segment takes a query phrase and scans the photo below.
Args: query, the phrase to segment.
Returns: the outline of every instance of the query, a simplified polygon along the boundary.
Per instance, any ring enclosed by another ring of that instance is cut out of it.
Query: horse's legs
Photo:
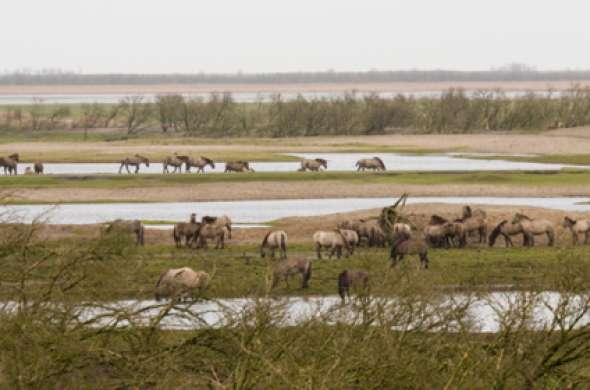
[[[321,260],[322,259],[321,254],[321,245],[320,243],[316,243],[316,250],[317,258]]]
[[[125,167],[128,174],[131,173],[129,169],[129,164],[127,163],[125,163]]]
[[[572,230],[572,235],[573,245],[576,246],[578,242],[578,233],[576,231]],[[585,243],[586,243],[588,236],[586,233],[586,238]]]
[[[421,267],[424,269],[428,269],[429,267],[429,260],[426,253],[421,253],[423,254],[420,254]]]
[[[271,259],[273,259],[274,261],[275,257],[275,249],[276,248],[272,247],[271,252]]]
[[[136,165],[135,172],[133,173],[138,174],[140,165],[138,165],[140,164]]]

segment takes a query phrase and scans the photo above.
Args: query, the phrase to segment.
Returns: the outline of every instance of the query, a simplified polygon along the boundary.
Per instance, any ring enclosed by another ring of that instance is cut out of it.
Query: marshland
[[[496,91],[476,96],[457,89],[424,98],[367,96],[238,103],[228,94],[199,100],[165,95],[154,100],[129,96],[117,104],[76,104],[60,107],[35,100],[32,105],[0,107],[2,124],[0,155],[8,169],[0,178],[1,199],[0,256],[4,269],[0,277],[2,368],[0,383],[7,387],[234,387],[407,388],[584,387],[589,380],[590,327],[589,262],[585,223],[590,218],[589,183],[588,91],[574,87],[554,96],[535,92],[514,98]],[[270,232],[285,232],[285,239],[277,241],[275,258],[260,248]],[[187,275],[186,267],[209,275],[192,285],[164,275]],[[368,276],[366,281],[345,280],[351,298],[340,299],[344,271]],[[472,213],[482,212],[483,239],[469,233]],[[422,267],[408,240],[418,240],[419,248],[428,252],[428,269]],[[323,259],[318,259],[317,231],[335,238],[335,246],[320,247]],[[186,170],[186,162],[205,156],[204,174]],[[360,242],[351,245],[339,240],[342,229],[358,234]],[[497,231],[508,223],[517,226],[509,242]],[[227,163],[249,163],[247,169],[224,173]],[[408,252],[402,261],[392,267],[392,250]],[[361,170],[358,162],[378,158],[373,170]],[[428,236],[432,226],[442,227],[443,235],[434,239]],[[213,227],[224,214],[231,218],[229,225]],[[407,232],[399,235],[392,222],[408,225]],[[35,162],[43,164],[43,173],[28,172]],[[163,173],[164,160],[180,171]],[[130,124],[131,110],[146,118]],[[542,223],[542,232],[529,226],[528,219]],[[196,122],[181,121],[182,110]],[[307,265],[305,269],[289,265],[288,260]],[[179,246],[174,239],[184,223]],[[18,166],[11,176],[11,161]],[[215,249],[221,236],[223,249]],[[178,282],[181,290],[168,288]]]

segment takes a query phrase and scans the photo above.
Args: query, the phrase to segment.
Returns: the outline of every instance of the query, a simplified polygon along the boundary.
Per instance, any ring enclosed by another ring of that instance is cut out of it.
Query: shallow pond
[[[377,208],[392,205],[394,198],[328,198],[321,199],[270,200],[258,201],[196,202],[148,203],[131,203],[65,204],[57,206],[45,205],[14,205],[1,207],[0,212],[5,213],[4,217],[29,223],[36,218],[53,224],[83,224],[100,223],[117,219],[137,219],[157,221],[185,221],[189,214],[195,212],[198,216],[228,214],[235,223],[261,223],[292,216],[315,216]],[[556,197],[552,198],[534,197],[410,197],[407,203],[434,203],[484,205],[501,205],[539,207],[567,211],[590,211],[590,204],[578,204],[589,199],[578,197]]]

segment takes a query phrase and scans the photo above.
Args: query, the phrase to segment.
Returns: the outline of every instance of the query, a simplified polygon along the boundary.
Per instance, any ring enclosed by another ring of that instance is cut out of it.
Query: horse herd
[[[333,229],[321,230],[314,233],[312,239],[317,259],[322,259],[322,250],[329,250],[328,258],[352,255],[358,246],[390,247],[389,258],[391,266],[395,266],[407,256],[414,255],[419,257],[421,269],[428,269],[429,263],[428,250],[432,248],[465,248],[471,236],[478,243],[493,246],[501,235],[507,247],[514,246],[512,239],[515,235],[522,235],[523,246],[534,246],[536,236],[546,235],[549,247],[555,245],[555,227],[551,221],[543,219],[534,219],[517,212],[511,220],[506,219],[497,224],[487,236],[487,213],[483,210],[464,206],[460,217],[450,220],[433,214],[429,223],[419,231],[410,221],[394,223],[391,234],[385,234],[378,218],[372,218],[342,221]],[[269,255],[274,260],[278,251],[280,260],[272,263],[273,288],[282,280],[289,288],[289,279],[296,274],[301,274],[301,288],[308,288],[311,277],[313,260],[308,258],[287,258],[288,235],[284,230],[275,230],[265,233],[259,248],[262,259]],[[204,216],[199,223],[195,214],[191,214],[189,221],[175,224],[172,236],[177,247],[208,248],[207,240],[216,240],[215,249],[222,249],[226,238],[231,239],[231,219],[227,216],[214,217]],[[186,268],[166,270],[159,279],[156,288],[156,297],[187,296],[206,287],[210,279],[207,273]],[[338,291],[344,303],[351,287],[367,288],[369,277],[367,270],[343,270],[338,277]],[[573,244],[579,244],[581,234],[585,244],[590,244],[590,220],[583,219],[575,220],[566,216],[561,225],[571,232]],[[136,245],[144,245],[144,227],[140,221],[127,221],[117,220],[108,225],[107,232],[116,227],[121,228],[136,235]],[[181,289],[183,294],[177,294]]]

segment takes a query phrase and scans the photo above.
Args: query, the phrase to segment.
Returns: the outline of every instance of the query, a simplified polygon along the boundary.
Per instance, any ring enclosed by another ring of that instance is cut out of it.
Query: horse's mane
[[[567,216],[565,216],[564,219],[573,225],[577,223],[577,220],[575,220]]]
[[[199,157],[204,160],[207,164],[211,164],[214,165],[214,164],[213,160],[210,159],[206,157],[202,156]]]
[[[320,158],[316,158],[315,161],[325,166],[327,166],[327,160]]]
[[[500,234],[503,226],[509,221],[505,220],[502,220],[492,231],[490,234],[489,238],[489,242],[490,246],[493,246],[497,238]]]
[[[433,216],[432,214],[429,224],[432,225],[441,225],[449,222],[448,221],[448,220],[436,214],[434,214]]]
[[[470,206],[468,205],[467,205],[463,207],[462,212],[463,218],[467,218],[472,216],[472,210]]]
[[[135,154],[135,158],[136,157],[143,160],[149,160],[148,158],[139,154]]]
[[[17,161],[18,162],[20,158],[19,153],[14,153],[8,156],[8,157],[12,159]]]
[[[525,219],[531,221],[532,219],[526,215],[521,213],[516,213],[516,217],[523,219]]]
[[[385,170],[386,169],[385,166],[384,162],[378,157],[376,156],[372,158],[377,161],[380,164],[381,168]]]
[[[210,224],[216,222],[217,218],[218,217],[208,216],[203,216],[201,222],[202,220],[202,223]]]
[[[267,244],[269,236],[272,234],[272,231],[269,231],[264,237],[264,238],[261,245],[263,247]]]

